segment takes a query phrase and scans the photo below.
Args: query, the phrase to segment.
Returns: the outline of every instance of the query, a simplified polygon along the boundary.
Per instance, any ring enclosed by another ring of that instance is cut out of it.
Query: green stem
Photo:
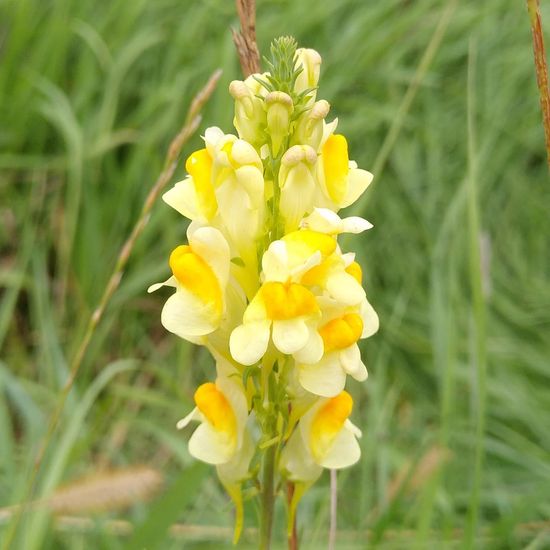
[[[262,463],[261,507],[260,530],[260,550],[268,550],[271,546],[271,539],[274,509],[274,483],[275,461],[277,445],[270,445],[264,452]]]

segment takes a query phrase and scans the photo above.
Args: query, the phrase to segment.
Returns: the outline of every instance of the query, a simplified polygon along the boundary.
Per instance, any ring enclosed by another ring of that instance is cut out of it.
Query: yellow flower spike
[[[326,187],[330,197],[336,204],[342,203],[346,196],[347,192],[347,180],[349,172],[349,164],[348,147],[346,139],[343,135],[337,134],[333,134],[327,140],[323,147],[322,154]]]
[[[186,171],[192,176],[199,207],[209,221],[212,219],[216,213],[218,206],[212,182],[212,159],[206,148],[191,153],[186,162]]]
[[[221,314],[223,309],[223,297],[221,288],[215,274],[207,263],[199,256],[193,252],[190,246],[186,245],[180,245],[170,254],[169,265],[174,275],[180,284],[186,288],[193,294],[200,298],[202,302],[213,305],[217,314]]]
[[[362,270],[361,265],[354,261],[350,265],[346,267],[345,271],[350,275],[360,284],[362,284]]]
[[[328,400],[317,412],[311,424],[310,439],[309,443],[312,454],[316,462],[322,462],[324,458],[330,450],[335,438],[343,427],[345,422],[351,414],[353,406],[353,400],[348,392],[343,391],[338,395]]]
[[[227,433],[231,438],[236,438],[237,428],[236,418],[231,406],[222,392],[218,389],[214,383],[208,382],[198,387],[194,395],[194,399],[197,406],[200,411],[216,431]]]
[[[315,313],[319,310],[315,297],[308,289],[301,285],[296,283],[285,284],[278,282],[267,282],[262,286],[261,291],[266,310],[267,318],[271,320],[287,320]]]
[[[344,349],[352,345],[358,341],[361,335],[363,328],[363,323],[361,318],[358,314],[350,313],[340,318],[334,319],[330,321],[318,330],[323,340],[325,348],[325,353],[336,350]]]

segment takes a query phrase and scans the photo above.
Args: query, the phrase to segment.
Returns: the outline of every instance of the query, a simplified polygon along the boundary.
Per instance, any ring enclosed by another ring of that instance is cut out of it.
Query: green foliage
[[[361,463],[339,475],[338,548],[365,548],[365,528],[374,548],[452,548],[462,544],[475,489],[479,495],[477,546],[490,548],[545,547],[549,540],[536,524],[550,515],[550,280],[550,193],[527,14],[523,4],[499,0],[457,3],[432,62],[420,73],[416,72],[447,3],[431,0],[377,2],[258,1],[259,50],[267,53],[272,37],[291,33],[301,46],[315,48],[323,57],[320,95],[335,105],[328,118],[340,116],[352,158],[376,177],[358,211],[376,226],[354,243],[372,302],[381,316],[381,331],[363,347],[371,378],[366,385],[349,384],[356,405],[352,418],[363,430]],[[237,24],[233,2],[133,1],[22,0],[2,3],[0,23],[0,289],[0,507],[18,503],[75,349],[114,264],[114,260],[162,166],[165,149],[182,122],[189,101],[216,66],[225,70],[220,87],[206,109],[200,132],[215,122],[228,132],[234,112],[225,87],[240,74],[229,28]],[[176,433],[175,422],[191,409],[193,388],[214,376],[213,363],[207,354],[163,331],[159,313],[167,294],[147,296],[146,286],[167,277],[169,251],[185,240],[185,221],[159,204],[135,249],[119,289],[96,333],[38,480],[37,495],[106,466],[121,468],[144,462],[165,474],[167,491],[182,487],[192,462],[186,447],[187,433]],[[231,542],[231,506],[213,474],[193,476],[192,498],[183,495],[174,516],[154,513],[158,500],[92,516],[87,528],[58,527],[34,514],[23,518],[15,548],[24,548],[27,540],[44,549],[122,548],[132,539],[109,530],[109,520],[120,519],[144,526],[161,548],[182,548],[182,541],[166,535],[167,520],[209,526],[202,540],[187,532],[184,548],[219,548]],[[327,478],[304,497],[298,523],[305,549],[325,546],[329,510]],[[475,482],[476,448],[480,443],[484,452],[482,476]],[[245,528],[256,524],[255,510],[246,508]],[[122,371],[112,363],[130,359],[135,368]],[[242,547],[254,546],[254,537],[244,531]],[[486,387],[485,410],[479,411],[481,384]],[[277,514],[275,532],[284,533],[283,514]],[[0,513],[0,541],[6,532],[7,517]],[[543,5],[543,24],[550,29],[550,11]],[[403,102],[410,87],[417,88],[411,103]],[[184,153],[201,146],[198,134]],[[475,431],[480,416],[486,418],[483,432]],[[487,364],[485,381],[480,376],[480,362]]]

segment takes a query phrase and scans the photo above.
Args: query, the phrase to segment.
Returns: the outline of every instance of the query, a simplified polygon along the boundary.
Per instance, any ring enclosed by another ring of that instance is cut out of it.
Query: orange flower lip
[[[306,315],[310,315],[318,312],[319,308],[313,293],[303,286],[296,283],[266,282],[262,287],[261,291],[266,310],[267,318],[271,320],[287,320]]]
[[[335,350],[344,349],[356,343],[360,337],[363,330],[363,322],[360,316],[354,313],[349,313],[340,318],[334,319],[330,321],[320,328],[319,332],[323,340],[325,348],[325,353]]]

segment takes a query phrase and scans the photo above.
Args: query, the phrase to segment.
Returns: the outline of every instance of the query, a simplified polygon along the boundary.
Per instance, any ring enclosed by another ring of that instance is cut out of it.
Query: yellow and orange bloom
[[[169,263],[173,275],[166,281],[153,285],[148,289],[150,293],[163,286],[175,287],[176,291],[167,301],[162,311],[161,322],[170,331],[185,339],[195,342],[197,338],[211,333],[219,327],[226,311],[226,289],[229,277],[230,260],[229,247],[221,232],[214,228],[191,224],[187,232],[189,245],[180,245],[171,253]]]
[[[301,418],[296,428],[285,445],[280,458],[280,468],[291,481],[300,482],[313,482],[319,477],[323,468],[338,469],[350,466],[358,461],[361,453],[357,438],[361,436],[361,432],[349,419],[354,402],[348,392],[343,391],[334,397],[326,399],[319,399]]]
[[[342,233],[358,234],[373,228],[371,223],[358,216],[340,217],[337,211],[354,203],[370,184],[374,176],[350,160],[346,137],[335,133],[338,120],[326,121],[331,105],[316,95],[322,57],[312,49],[296,49],[293,40],[287,37],[274,44],[269,72],[230,82],[229,91],[235,102],[234,125],[238,135],[226,134],[218,127],[206,128],[203,147],[190,155],[185,162],[186,177],[163,195],[165,202],[191,221],[187,233],[188,243],[176,247],[169,256],[170,278],[150,287],[149,292],[166,285],[175,289],[162,308],[161,321],[168,331],[208,349],[216,361],[217,380],[200,385],[194,395],[196,408],[177,424],[181,429],[193,421],[199,422],[188,443],[193,457],[216,466],[219,478],[236,506],[235,541],[243,525],[242,483],[258,474],[251,462],[255,454],[275,445],[275,460],[283,478],[296,484],[289,520],[302,493],[318,478],[324,468],[337,469],[351,466],[360,458],[359,430],[349,419],[354,402],[344,388],[349,380],[365,381],[368,371],[361,357],[359,341],[375,334],[380,323],[363,287],[363,271],[352,252],[343,252],[338,241]]]

